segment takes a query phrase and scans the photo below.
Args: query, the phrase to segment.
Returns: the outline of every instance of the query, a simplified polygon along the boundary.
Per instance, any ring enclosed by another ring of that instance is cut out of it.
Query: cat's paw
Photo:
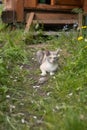
[[[46,76],[48,74],[44,73],[41,73],[41,76]]]
[[[54,76],[54,72],[50,72],[51,77],[53,74]]]

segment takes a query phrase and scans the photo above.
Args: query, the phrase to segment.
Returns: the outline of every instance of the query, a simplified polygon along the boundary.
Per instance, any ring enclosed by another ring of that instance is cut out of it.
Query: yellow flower
[[[79,36],[77,39],[78,41],[83,40],[83,36]]]
[[[86,48],[87,48],[87,46],[83,47]]]
[[[80,28],[84,29],[87,28],[87,26],[83,26]]]

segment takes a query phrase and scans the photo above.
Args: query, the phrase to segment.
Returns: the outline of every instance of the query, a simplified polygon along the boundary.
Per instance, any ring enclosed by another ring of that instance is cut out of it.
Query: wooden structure
[[[78,14],[72,13],[72,9],[76,8],[80,8],[84,10],[84,14],[86,15],[87,11],[87,0],[4,0],[4,7],[1,18],[4,23],[8,23],[21,22],[26,22],[27,24],[26,29],[28,25],[29,27],[32,22],[35,23],[38,21],[39,23],[48,24],[72,24],[76,22],[81,23],[78,18]]]

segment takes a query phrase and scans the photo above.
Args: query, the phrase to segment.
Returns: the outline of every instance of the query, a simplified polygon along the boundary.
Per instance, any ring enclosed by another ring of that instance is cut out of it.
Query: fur
[[[53,75],[54,73],[58,68],[58,59],[60,55],[59,56],[60,49],[59,49],[55,51],[47,51],[39,50],[37,53],[37,59],[40,65],[40,69],[42,73],[40,74],[43,76],[44,76],[48,73],[47,72],[51,74],[49,75]]]

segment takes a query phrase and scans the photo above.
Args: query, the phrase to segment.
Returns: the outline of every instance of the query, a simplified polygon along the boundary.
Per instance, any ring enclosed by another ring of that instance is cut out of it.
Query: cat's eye
[[[59,59],[57,58],[59,57],[54,57],[55,60]]]

